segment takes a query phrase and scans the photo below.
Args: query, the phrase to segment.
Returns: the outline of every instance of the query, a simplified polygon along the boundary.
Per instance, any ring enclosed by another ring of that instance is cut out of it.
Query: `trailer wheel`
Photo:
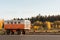
[[[6,30],[6,34],[9,35],[10,34],[10,30]]]
[[[26,35],[25,34],[25,30],[22,30],[22,34]]]
[[[14,35],[14,33],[15,32],[11,31],[11,35]]]
[[[19,30],[15,30],[17,31],[17,35],[20,35],[21,34],[21,30],[17,29]]]

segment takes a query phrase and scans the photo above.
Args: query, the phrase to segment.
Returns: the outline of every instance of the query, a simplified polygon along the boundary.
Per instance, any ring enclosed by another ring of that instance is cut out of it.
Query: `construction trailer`
[[[21,20],[15,19],[13,20],[8,20],[4,21],[4,29],[6,30],[5,33],[6,34],[14,34],[14,32],[17,32],[17,34],[25,34],[27,30],[29,33],[29,31],[31,27],[31,22],[28,20]]]

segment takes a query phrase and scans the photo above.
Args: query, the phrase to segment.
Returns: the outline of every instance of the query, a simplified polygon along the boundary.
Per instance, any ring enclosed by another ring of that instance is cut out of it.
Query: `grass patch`
[[[4,31],[0,30],[0,35],[3,35],[4,33]]]

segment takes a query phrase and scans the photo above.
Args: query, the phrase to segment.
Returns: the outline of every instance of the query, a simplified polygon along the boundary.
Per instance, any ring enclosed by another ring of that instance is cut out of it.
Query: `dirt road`
[[[0,40],[60,40],[60,35],[0,35]]]

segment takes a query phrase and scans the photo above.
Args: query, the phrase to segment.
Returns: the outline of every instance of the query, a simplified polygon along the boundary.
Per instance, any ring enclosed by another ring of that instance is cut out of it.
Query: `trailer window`
[[[17,23],[20,24],[20,22]]]
[[[16,22],[13,23],[16,24]]]
[[[13,24],[13,22],[10,23]]]
[[[9,24],[9,22],[6,23]]]

